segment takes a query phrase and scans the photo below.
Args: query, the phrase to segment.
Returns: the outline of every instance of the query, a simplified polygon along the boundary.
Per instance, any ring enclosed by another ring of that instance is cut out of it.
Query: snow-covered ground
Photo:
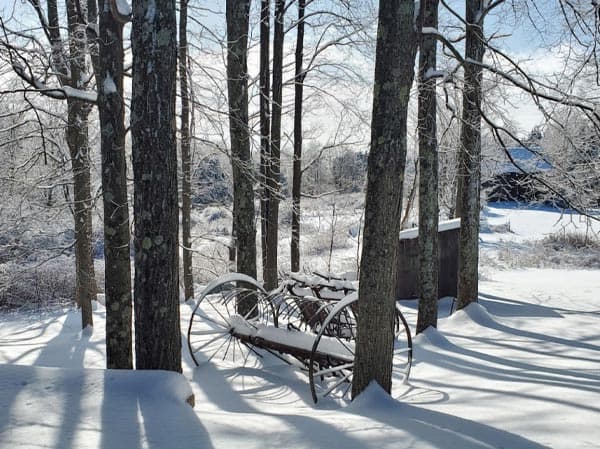
[[[600,436],[600,270],[546,269],[501,269],[497,265],[485,267],[480,303],[449,316],[450,300],[442,299],[439,327],[415,338],[415,361],[408,386],[396,385],[391,398],[373,385],[352,404],[342,407],[328,399],[313,405],[306,375],[271,357],[241,367],[239,363],[216,358],[195,369],[184,342],[184,375],[161,372],[120,372],[104,370],[104,307],[98,306],[94,312],[95,326],[93,333],[82,333],[77,311],[5,315],[0,317],[0,448],[104,448],[324,448],[442,448],[446,449],[491,448],[523,449],[549,447],[571,449],[599,448]],[[534,240],[554,231],[558,212],[509,208],[489,208],[486,213],[491,230],[482,233],[483,251],[495,251],[508,237]],[[416,302],[403,302],[402,309],[412,326],[416,320]],[[181,304],[182,328],[186,328],[192,307]],[[511,233],[496,233],[493,227],[505,223],[509,215]],[[194,410],[184,402],[192,390],[196,403]]]

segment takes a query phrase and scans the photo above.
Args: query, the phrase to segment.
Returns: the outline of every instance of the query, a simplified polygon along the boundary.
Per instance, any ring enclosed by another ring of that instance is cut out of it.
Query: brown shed
[[[458,248],[460,224],[460,218],[439,223],[439,279],[438,294],[440,298],[446,296],[456,297],[457,293],[458,267]],[[400,232],[398,250],[398,264],[395,295],[396,299],[408,299],[417,298],[419,293],[418,282],[419,255],[418,248],[418,227]]]

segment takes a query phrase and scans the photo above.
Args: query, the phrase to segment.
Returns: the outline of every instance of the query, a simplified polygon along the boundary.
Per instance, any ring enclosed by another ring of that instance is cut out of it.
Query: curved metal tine
[[[335,366],[318,371],[317,371],[312,375],[317,376],[321,376],[326,374],[333,373],[344,370],[345,369],[351,368],[354,366],[354,362],[344,364]]]
[[[196,353],[210,344],[216,341],[221,338],[225,335],[229,333],[229,331],[223,331],[223,332],[209,340],[210,341],[205,342],[200,346],[192,350],[194,351],[191,351],[195,354]]]
[[[343,383],[347,381],[352,375],[352,372],[349,372],[349,373],[345,375],[337,381],[325,391],[325,392],[321,394],[321,397],[325,397],[327,396],[338,387]]]

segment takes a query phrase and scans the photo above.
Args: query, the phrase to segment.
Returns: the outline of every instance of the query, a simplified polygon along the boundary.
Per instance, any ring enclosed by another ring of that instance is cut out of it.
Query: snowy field
[[[439,328],[415,338],[415,362],[408,385],[396,385],[391,399],[373,386],[351,404],[343,407],[327,399],[313,406],[307,376],[272,357],[246,366],[217,359],[195,369],[184,342],[184,375],[162,372],[121,372],[104,370],[104,307],[96,306],[94,333],[82,333],[77,311],[2,315],[0,319],[0,449],[51,448],[59,449],[216,448],[386,448],[451,449],[488,448],[524,449],[545,448],[583,449],[600,447],[600,270],[563,268],[503,268],[497,252],[508,244],[534,241],[571,226],[580,225],[579,216],[561,216],[557,211],[490,207],[485,216],[489,229],[482,233],[482,252],[492,264],[483,267],[480,303],[449,316],[450,299],[441,300]],[[416,301],[407,301],[401,307],[412,327],[416,321]],[[181,304],[182,328],[187,329],[191,305]],[[195,395],[195,409],[184,403],[191,392]],[[505,229],[510,220],[510,233]]]

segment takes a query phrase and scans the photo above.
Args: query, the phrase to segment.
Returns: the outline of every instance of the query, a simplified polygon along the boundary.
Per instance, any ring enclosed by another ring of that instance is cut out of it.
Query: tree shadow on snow
[[[377,385],[371,385],[343,412],[364,416],[385,426],[402,430],[408,434],[407,441],[398,441],[396,447],[400,448],[419,447],[430,447],[444,449],[476,449],[495,447],[526,449],[543,449],[547,447],[515,434],[483,424],[436,411],[429,410],[394,400],[389,396]],[[385,439],[385,432],[377,432],[379,428],[375,427],[369,430],[373,433],[373,440],[375,444],[380,435]]]

